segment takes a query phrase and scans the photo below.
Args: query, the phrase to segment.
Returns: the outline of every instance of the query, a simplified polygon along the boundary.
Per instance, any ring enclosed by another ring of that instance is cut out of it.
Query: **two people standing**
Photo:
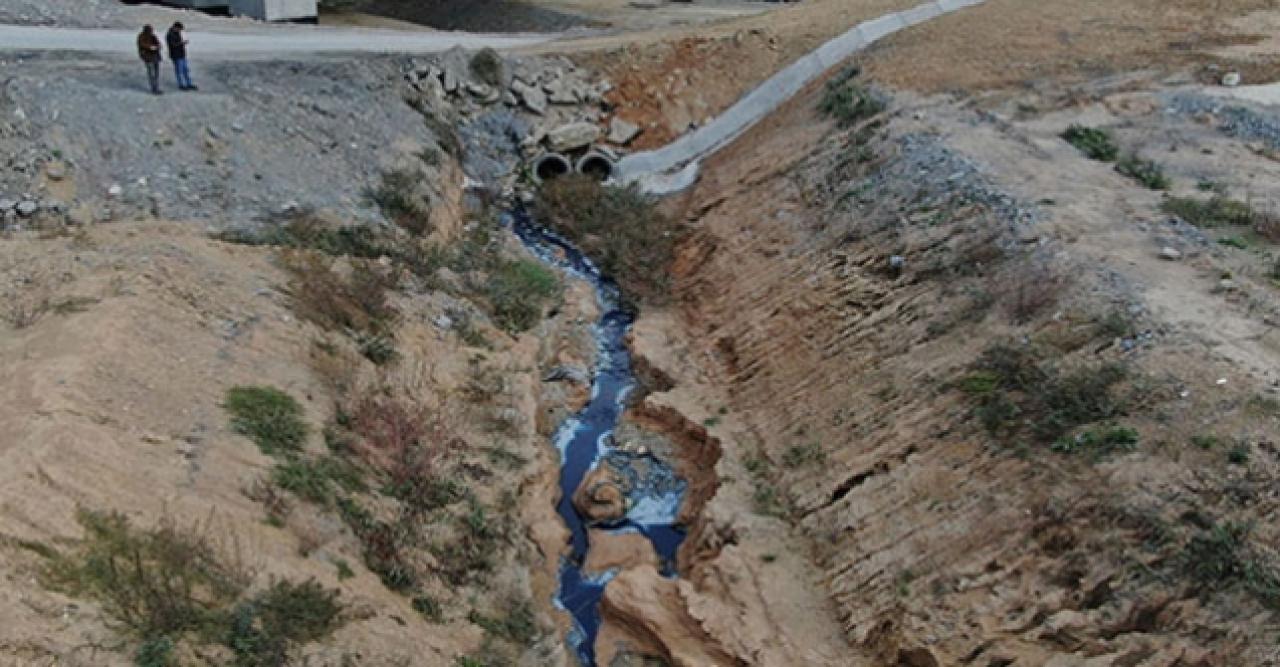
[[[157,95],[162,94],[159,83],[159,73],[162,56],[161,43],[152,26],[145,24],[137,39],[139,56],[145,64],[151,92]],[[187,60],[186,47],[188,43],[183,34],[184,25],[177,21],[168,31],[166,39],[170,59],[173,63],[178,84],[180,90],[198,90],[191,79],[189,67]]]

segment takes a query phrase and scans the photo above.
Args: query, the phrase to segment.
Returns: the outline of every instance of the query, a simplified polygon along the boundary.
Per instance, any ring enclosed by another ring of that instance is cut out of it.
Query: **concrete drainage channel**
[[[696,180],[700,161],[722,148],[782,105],[826,72],[877,41],[906,28],[970,7],[983,4],[986,0],[934,0],[910,9],[867,21],[831,40],[768,79],[711,122],[660,149],[627,156],[618,163],[614,179],[626,183],[637,183],[643,191],[658,195],[678,192],[692,185]]]

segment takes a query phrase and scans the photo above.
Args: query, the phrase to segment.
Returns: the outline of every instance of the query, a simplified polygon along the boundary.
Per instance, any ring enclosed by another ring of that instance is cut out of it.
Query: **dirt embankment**
[[[960,39],[940,24],[933,32],[907,33],[869,55],[867,65],[880,79],[906,85],[921,71],[971,82],[967,93],[925,97],[898,90],[887,112],[839,130],[817,115],[820,87],[705,164],[702,180],[676,207],[693,229],[675,265],[679,306],[640,318],[636,350],[674,379],[676,388],[659,398],[706,422],[722,446],[719,487],[704,514],[720,517],[754,582],[817,571],[813,593],[835,604],[843,664],[1062,664],[1237,665],[1274,661],[1275,582],[1280,581],[1270,488],[1280,470],[1273,444],[1278,423],[1273,326],[1280,301],[1274,283],[1273,181],[1253,176],[1274,172],[1270,111],[1231,110],[1178,96],[1204,94],[1197,86],[1171,91],[1151,73],[1092,78],[1072,68],[1079,45],[1026,47],[1035,71],[1047,73],[1031,91],[1006,89],[1002,69],[964,80],[976,62],[930,56],[934,36]],[[1139,22],[1152,35],[1169,35],[1172,14],[1206,25],[1195,64],[1171,75],[1183,85],[1208,62],[1221,62],[1227,16],[1210,16],[1206,3],[1178,3]],[[1074,123],[1107,129],[1121,154],[1149,161],[1145,170],[1090,160],[1058,135]],[[1248,203],[1232,223],[1199,207],[1214,200]],[[790,562],[774,550],[800,535],[814,557]],[[787,598],[765,595],[772,618],[789,619]],[[794,619],[779,636],[807,631]],[[1035,34],[1021,23],[1008,34]]]

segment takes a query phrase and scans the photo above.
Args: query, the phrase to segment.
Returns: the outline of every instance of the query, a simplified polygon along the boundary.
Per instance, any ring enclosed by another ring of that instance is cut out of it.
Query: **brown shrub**
[[[1029,259],[1014,266],[1000,278],[1004,284],[1001,299],[1010,318],[1015,324],[1025,324],[1047,309],[1057,304],[1070,281],[1049,264],[1035,259]]]
[[[285,252],[282,256],[283,267],[294,276],[289,286],[295,309],[300,316],[324,328],[375,335],[383,334],[388,330],[397,313],[387,300],[386,291],[394,283],[387,277],[365,264],[356,264],[347,278],[333,269],[329,259],[312,253]]]
[[[352,426],[363,442],[357,443],[357,451],[369,464],[387,473],[393,488],[416,484],[415,480],[432,476],[440,453],[438,444],[444,440],[442,426],[428,416],[425,410],[410,405],[404,400],[389,396],[366,396],[358,402],[352,412]]]
[[[574,176],[556,179],[542,188],[537,207],[541,218],[570,239],[608,275],[618,282],[628,297],[642,302],[661,303],[667,299],[670,291],[670,270],[679,227],[657,209],[653,202],[635,187],[621,188],[605,186],[587,177]]]

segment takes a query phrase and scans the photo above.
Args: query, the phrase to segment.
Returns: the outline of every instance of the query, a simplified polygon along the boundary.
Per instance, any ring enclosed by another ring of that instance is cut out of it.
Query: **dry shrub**
[[[51,302],[47,299],[19,299],[8,305],[6,311],[5,318],[14,329],[24,329],[34,325],[51,309]]]
[[[1067,277],[1056,270],[1051,264],[1035,259],[1029,259],[1014,266],[1002,276],[1003,288],[1001,300],[1011,320],[1017,324],[1026,324],[1047,309],[1057,304],[1069,283]]]
[[[387,473],[393,488],[414,484],[415,480],[430,476],[440,455],[440,448],[433,446],[444,440],[441,425],[430,418],[426,411],[401,399],[389,396],[366,396],[357,402],[352,412],[352,426],[363,442],[357,444],[357,452],[371,465]]]
[[[358,358],[333,338],[313,341],[309,357],[311,369],[333,396],[344,396],[355,387],[358,365]]]
[[[261,504],[266,512],[268,522],[274,525],[283,525],[291,512],[292,508],[286,495],[271,482],[270,478],[256,478],[249,487],[243,490],[245,497]]]
[[[1280,215],[1277,215],[1273,210],[1259,211],[1255,209],[1253,224],[1254,231],[1260,236],[1273,243],[1280,243]]]
[[[573,176],[556,179],[543,187],[538,200],[538,210],[541,218],[570,239],[608,275],[618,282],[628,297],[642,302],[661,303],[668,299],[670,288],[670,266],[673,260],[678,228],[674,221],[658,211],[653,201],[634,187],[621,188],[604,186],[589,177]]]
[[[302,317],[326,329],[380,335],[388,331],[397,313],[387,300],[385,291],[393,286],[393,281],[366,264],[355,264],[346,278],[332,268],[329,258],[311,253],[286,252],[282,256],[283,265],[293,276],[290,288],[296,311]]]

